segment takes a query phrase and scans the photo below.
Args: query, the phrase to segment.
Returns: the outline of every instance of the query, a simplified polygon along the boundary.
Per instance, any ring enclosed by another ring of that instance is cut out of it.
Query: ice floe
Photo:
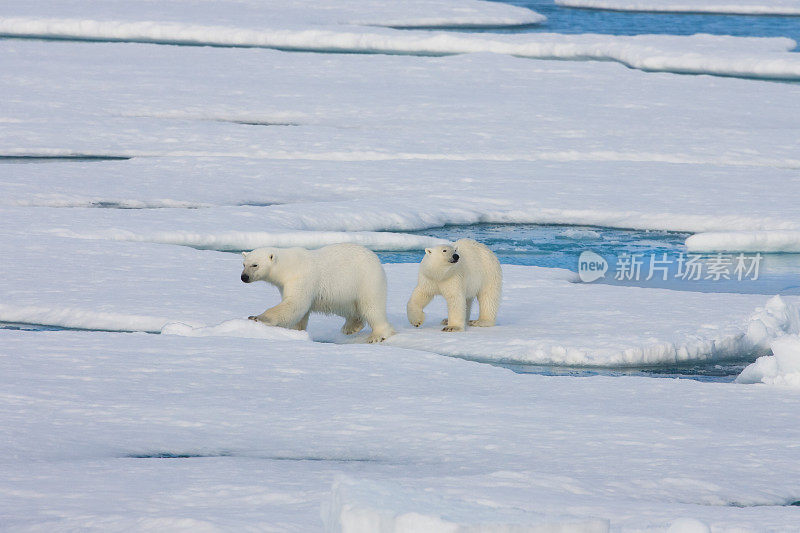
[[[698,233],[687,238],[686,246],[689,251],[702,252],[737,252],[800,253],[800,231],[784,231],[774,230],[772,231],[739,231]]]
[[[542,23],[545,17],[531,10],[502,3],[473,0],[407,0],[401,3],[385,0],[295,0],[290,3],[274,0],[264,0],[257,2],[231,1],[198,3],[190,0],[175,0],[164,3],[157,3],[146,0],[134,0],[126,2],[67,2],[47,0],[9,0],[3,4],[3,12],[27,16],[98,17],[102,20],[142,20],[176,22],[198,24],[232,24],[252,28],[275,27],[308,27],[354,25],[413,27],[510,27]]]
[[[116,241],[148,242],[188,246],[193,248],[226,251],[247,251],[262,247],[300,247],[312,249],[338,243],[349,243],[358,244],[374,250],[418,250],[446,242],[445,240],[433,237],[387,232],[335,232],[313,231],[275,232],[224,232],[216,234],[195,233],[182,231],[147,233],[138,233],[125,230],[112,230],[99,233],[79,233],[61,230],[52,230],[53,234],[65,237],[88,239],[100,239]]]
[[[439,322],[447,314],[442,299],[437,299],[426,309],[427,321],[421,329],[410,327],[405,314],[406,303],[416,282],[418,264],[391,264],[385,266],[389,287],[388,316],[399,333],[385,342],[390,345],[487,362],[527,364],[620,367],[688,364],[729,360],[746,361],[767,353],[773,338],[800,332],[797,297],[768,297],[760,294],[705,293],[595,284],[575,283],[576,275],[566,270],[504,265],[504,298],[495,328],[469,328],[466,333],[443,333]],[[23,235],[3,238],[15,251],[15,260],[6,266],[0,289],[6,296],[0,311],[0,321],[86,329],[161,332],[168,323],[177,322],[217,335],[227,328],[219,324],[262,312],[280,301],[278,291],[265,284],[247,285],[240,282],[241,256],[235,254],[141,242],[121,242],[40,236],[33,240]],[[339,332],[343,319],[314,314],[308,328],[312,340],[339,343],[362,343],[369,329],[351,337]],[[29,286],[30,266],[40,264],[43,250],[51,250],[47,268],[60,273],[58,277],[42,276]],[[251,335],[231,322],[229,335]],[[194,330],[173,326],[188,335]]]
[[[685,74],[703,74],[749,78],[791,80],[800,79],[800,59],[789,53],[797,44],[787,38],[750,38],[706,35],[682,36],[649,35],[639,36],[568,35],[554,34],[497,35],[492,36],[386,30],[378,32],[319,29],[288,29],[260,30],[231,27],[190,25],[175,23],[108,21],[85,19],[60,19],[7,17],[0,19],[0,36],[15,37],[216,46],[258,47],[292,51],[429,55],[433,56],[485,52],[534,59],[616,61],[628,67],[651,72],[669,72]]]
[[[776,385],[783,385],[795,387],[800,387],[800,338],[796,335],[789,335],[772,340],[772,350],[773,354],[760,357],[753,363],[746,367],[736,379],[737,383],[762,383]]]
[[[165,530],[235,530],[270,529],[296,533],[324,531],[319,509],[336,498],[370,513],[412,513],[457,524],[518,523],[534,526],[563,515],[584,523],[608,521],[613,530],[664,530],[681,517],[692,517],[716,529],[784,530],[796,520],[798,461],[797,391],[776,387],[743,386],[668,379],[520,375],[501,368],[389,346],[347,345],[225,337],[192,337],[91,332],[33,332],[4,330],[0,350],[0,429],[0,457],[3,525],[14,530],[80,531]],[[357,480],[333,493],[332,482],[341,475]]]

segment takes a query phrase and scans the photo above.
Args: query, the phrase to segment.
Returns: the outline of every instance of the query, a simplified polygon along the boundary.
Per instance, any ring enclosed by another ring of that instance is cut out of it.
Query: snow
[[[8,0],[3,3],[2,13],[26,16],[97,17],[104,21],[119,19],[130,22],[140,20],[180,23],[240,25],[249,28],[285,28],[354,25],[413,27],[497,27],[539,24],[546,18],[530,10],[501,3],[473,0],[405,0],[401,3],[384,0],[294,0],[290,3],[274,0],[246,0],[219,2],[184,0],[173,0],[169,2],[155,2],[148,0],[85,2],[78,0]]]
[[[98,233],[78,233],[62,230],[53,230],[52,234],[61,236],[86,239],[102,239],[116,241],[148,242],[189,246],[194,248],[227,251],[243,251],[263,247],[301,247],[311,249],[337,243],[352,243],[361,245],[374,250],[418,250],[446,242],[445,240],[431,237],[385,232],[336,232],[314,231],[276,232],[227,232],[211,234],[202,234],[179,231],[138,234],[130,231],[114,230]]]
[[[281,53],[276,51],[0,40],[4,60],[18,76],[5,76],[0,83],[10,103],[3,115],[23,122],[0,122],[0,153],[128,153],[137,157],[127,161],[3,164],[3,213],[31,231],[62,229],[84,234],[116,229],[137,234],[175,231],[211,236],[228,231],[404,231],[453,223],[496,222],[563,223],[680,231],[797,230],[798,161],[793,139],[799,90],[798,85],[640,73],[613,64],[537,61],[487,54],[434,58]],[[280,112],[293,114],[302,126],[251,126],[217,120],[220,116],[264,118]],[[91,209],[14,209],[14,206],[95,206]],[[217,90],[227,82],[238,88],[234,94]],[[449,104],[450,98],[462,103],[469,115]],[[198,75],[197,64],[206,65],[212,75]],[[115,207],[163,207],[159,209],[119,209]]]
[[[160,332],[161,334],[197,337],[217,336],[250,338],[274,340],[311,340],[307,332],[269,326],[252,320],[242,319],[232,319],[215,326],[197,327],[180,322],[171,322],[163,326]]]
[[[582,519],[574,517],[551,517],[521,512],[514,513],[500,512],[490,506],[470,504],[464,502],[449,500],[431,492],[408,490],[399,485],[341,477],[334,482],[330,501],[322,512],[327,531],[341,533],[412,533],[424,531],[454,533],[465,533],[471,531],[490,533],[601,533],[609,531],[609,521],[600,519]],[[497,521],[506,519],[513,518],[508,522]]]
[[[385,520],[386,527],[534,530],[585,525],[619,531],[728,530],[787,531],[798,519],[798,389],[784,385],[796,371],[799,298],[766,294],[717,294],[578,283],[564,270],[507,266],[498,327],[448,334],[440,331],[445,306],[436,299],[421,330],[408,326],[404,306],[416,278],[417,264],[387,265],[390,318],[399,334],[377,347],[340,334],[341,318],[313,315],[308,333],[280,330],[245,320],[279,301],[276,288],[240,283],[241,255],[221,251],[269,244],[317,246],[342,239],[408,251],[430,241],[404,232],[449,224],[529,222],[700,232],[798,232],[798,84],[649,71],[660,70],[745,76],[796,76],[798,64],[789,39],[464,34],[394,30],[385,26],[527,25],[541,19],[530,11],[489,2],[309,2],[7,0],[0,8],[2,30],[31,38],[36,31],[61,32],[64,39],[190,39],[196,44],[318,47],[315,53],[246,48],[0,38],[0,271],[0,465],[0,527],[16,531],[319,531],[355,517]],[[522,375],[494,365],[501,362],[619,368],[757,361],[756,385],[635,377]],[[15,323],[50,325],[59,331],[16,331]],[[381,54],[326,54],[323,45]],[[566,232],[579,240],[592,233]]]
[[[704,0],[700,2],[683,3],[672,0],[555,0],[556,4],[568,7],[622,11],[645,12],[691,13],[786,16],[800,16],[800,3],[796,0],[771,0],[767,2],[759,2],[755,0]]]
[[[800,253],[800,231],[737,231],[735,232],[716,232],[698,233],[687,238],[686,246],[689,251],[704,252],[722,252],[720,251],[783,253]]]
[[[270,48],[282,50],[384,54],[445,55],[486,52],[533,59],[616,61],[628,67],[651,72],[669,72],[687,74],[706,74],[761,79],[800,80],[800,59],[790,52],[798,44],[786,38],[749,38],[707,35],[701,34],[685,37],[657,35],[629,36],[534,34],[484,36],[475,35],[387,30],[373,32],[320,29],[283,29],[259,30],[235,27],[191,25],[175,23],[108,21],[88,19],[63,19],[6,17],[0,19],[0,36],[76,40]]]
[[[772,343],[772,349],[773,355],[759,357],[755,362],[746,367],[736,379],[737,383],[761,383],[796,387],[800,387],[800,338],[796,335],[788,335],[775,339]]]
[[[711,531],[707,524],[692,518],[680,518],[671,524],[666,533],[710,533]]]

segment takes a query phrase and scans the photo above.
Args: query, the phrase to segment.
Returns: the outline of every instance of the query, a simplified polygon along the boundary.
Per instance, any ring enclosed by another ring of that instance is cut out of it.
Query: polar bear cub
[[[377,256],[365,247],[353,244],[335,244],[315,250],[300,248],[262,248],[243,253],[243,270],[241,276],[243,282],[265,281],[277,287],[283,299],[280,303],[258,315],[249,318],[271,325],[301,330],[306,329],[311,312],[339,315],[347,319],[341,331],[346,334],[358,333],[367,322],[372,331],[368,339],[370,343],[381,342],[395,333],[388,321],[386,313],[387,285],[385,273]]]
[[[419,269],[418,282],[407,305],[407,316],[412,326],[419,327],[424,323],[425,317],[423,310],[430,302],[435,295],[441,295],[446,299],[448,310],[448,317],[443,331],[463,331],[468,320],[470,326],[494,326],[498,309],[501,299],[502,273],[499,261],[494,253],[485,245],[470,239],[461,239],[450,245],[442,245],[431,248],[427,248]],[[477,296],[479,307],[479,319],[469,321],[472,304]]]

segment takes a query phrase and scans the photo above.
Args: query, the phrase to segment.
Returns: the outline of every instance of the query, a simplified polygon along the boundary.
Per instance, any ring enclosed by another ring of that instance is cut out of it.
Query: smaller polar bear
[[[386,313],[387,285],[385,273],[377,256],[365,247],[353,244],[335,244],[315,250],[300,248],[262,248],[243,253],[243,270],[241,277],[242,282],[265,281],[279,288],[282,299],[280,303],[259,315],[248,318],[271,325],[300,330],[306,329],[311,312],[339,315],[347,319],[341,331],[346,334],[353,334],[362,330],[366,322],[372,330],[367,342],[381,342],[395,333],[388,321]]]
[[[407,305],[407,316],[412,326],[419,327],[424,323],[425,317],[423,310],[435,295],[442,295],[447,302],[448,314],[443,331],[463,331],[468,320],[470,326],[490,327],[495,325],[496,316],[501,299],[502,273],[499,261],[494,253],[485,245],[470,239],[461,239],[450,245],[442,245],[431,248],[427,248],[419,269],[418,282]],[[479,319],[469,320],[472,305],[476,296],[479,304]]]

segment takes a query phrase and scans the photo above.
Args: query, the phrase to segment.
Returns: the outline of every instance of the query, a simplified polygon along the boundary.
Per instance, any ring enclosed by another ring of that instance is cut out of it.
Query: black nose
[[[452,257],[453,262],[457,262],[459,259],[459,255],[456,253],[454,253]]]
[[[243,273],[241,276],[241,280],[246,283],[249,283],[250,278],[249,277],[247,274]]]

